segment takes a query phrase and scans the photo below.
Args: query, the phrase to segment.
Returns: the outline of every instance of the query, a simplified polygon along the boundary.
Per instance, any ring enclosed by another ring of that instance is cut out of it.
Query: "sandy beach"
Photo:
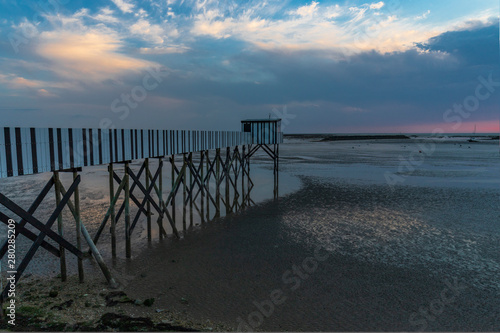
[[[149,243],[143,238],[137,238],[133,260],[125,260],[122,253],[114,262],[109,255],[109,244],[104,240],[100,246],[120,285],[114,297],[92,261],[86,261],[88,282],[79,285],[74,276],[65,285],[49,274],[57,269],[58,261],[47,257],[52,266],[33,267],[29,278],[19,285],[21,291],[20,304],[48,309],[53,321],[63,320],[75,331],[89,326],[103,330],[102,316],[107,313],[150,318],[154,325],[167,325],[204,330],[314,331],[494,331],[500,327],[499,235],[498,144],[489,142],[471,144],[452,138],[437,145],[413,171],[399,170],[400,156],[409,156],[424,140],[390,140],[362,142],[316,142],[294,139],[281,146],[282,194],[276,201],[256,190],[256,205],[245,210],[192,228],[181,240],[170,239]],[[253,171],[261,184],[273,176],[263,156],[255,158]],[[387,172],[401,176],[403,181],[390,185],[385,176]],[[95,230],[99,214],[88,216],[89,228]],[[105,202],[107,195],[87,192],[87,197]],[[41,272],[53,279],[37,283]],[[49,297],[51,287],[58,290],[57,297]],[[154,300],[151,306],[143,305],[146,299]],[[60,305],[69,300],[75,301],[66,307]]]

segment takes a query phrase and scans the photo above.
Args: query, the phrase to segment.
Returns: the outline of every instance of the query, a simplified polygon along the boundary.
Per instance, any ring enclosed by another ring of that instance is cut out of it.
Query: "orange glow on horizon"
[[[432,124],[410,125],[405,126],[401,127],[400,132],[413,133],[431,133],[437,129],[442,129],[446,133],[463,133],[468,134],[474,132],[474,128],[476,129],[476,133],[500,133],[500,124],[499,120],[492,120],[490,121],[484,121],[474,122],[472,121],[464,122],[455,129],[453,128],[458,126],[454,123],[442,123]],[[396,130],[399,127],[392,127]]]
[[[432,133],[436,130],[441,129],[443,133],[470,134],[474,132],[474,127],[476,127],[476,133],[480,134],[483,133],[500,133],[500,120],[492,120],[488,121],[472,121],[464,122],[455,129],[453,127],[456,123],[433,123],[409,125],[393,126],[371,127],[351,127],[337,128],[330,130],[320,130],[316,132],[341,133],[403,133],[401,134],[410,133]]]

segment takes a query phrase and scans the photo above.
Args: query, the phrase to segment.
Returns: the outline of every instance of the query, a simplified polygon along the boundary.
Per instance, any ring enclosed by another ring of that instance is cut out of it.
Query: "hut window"
[[[244,132],[251,132],[251,124],[249,123],[245,123],[244,126]]]

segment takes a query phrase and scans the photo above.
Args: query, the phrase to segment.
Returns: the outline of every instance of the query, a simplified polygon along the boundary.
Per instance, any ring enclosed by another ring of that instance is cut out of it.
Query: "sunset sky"
[[[361,1],[250,1],[174,0],[152,1],[125,0],[95,1],[60,0],[18,1],[0,0],[0,126],[43,127],[98,127],[176,129],[239,130],[240,119],[276,117],[284,118],[285,133],[428,132],[440,128],[447,132],[472,132],[475,124],[478,132],[498,132],[500,96],[499,47],[499,0],[394,0],[369,2]]]

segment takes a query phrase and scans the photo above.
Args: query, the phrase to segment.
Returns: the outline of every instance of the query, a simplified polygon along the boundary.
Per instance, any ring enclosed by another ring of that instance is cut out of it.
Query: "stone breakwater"
[[[284,138],[293,139],[320,139],[319,141],[323,142],[328,141],[338,141],[357,140],[355,141],[362,140],[369,140],[392,139],[410,139],[410,137],[405,135],[343,135],[321,134],[286,134]]]
[[[333,135],[335,136],[329,136],[322,139],[321,141],[335,141],[356,140],[370,140],[391,139],[409,139],[411,138],[405,135],[355,135],[339,136]]]

